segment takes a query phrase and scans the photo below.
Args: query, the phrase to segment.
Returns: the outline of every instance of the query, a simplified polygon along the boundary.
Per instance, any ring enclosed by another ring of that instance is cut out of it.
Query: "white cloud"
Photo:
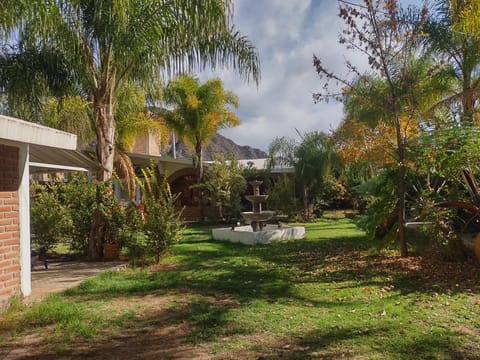
[[[243,124],[235,128],[223,130],[222,133],[240,145],[248,145],[266,150],[271,141],[276,137],[284,136],[298,138],[295,128],[302,134],[315,130],[328,131],[338,125],[342,118],[342,105],[337,103],[313,103],[312,93],[319,90],[323,84],[316,74],[312,65],[312,57],[314,52],[329,69],[339,74],[345,74],[344,57],[366,69],[365,59],[358,53],[346,52],[345,48],[337,42],[343,23],[337,16],[338,10],[337,0],[235,0],[235,26],[252,41],[260,53],[262,77],[258,90],[254,85],[243,82],[231,71],[221,71],[201,74],[202,79],[218,75],[224,82],[226,88],[233,91],[240,97],[240,107],[237,112]]]

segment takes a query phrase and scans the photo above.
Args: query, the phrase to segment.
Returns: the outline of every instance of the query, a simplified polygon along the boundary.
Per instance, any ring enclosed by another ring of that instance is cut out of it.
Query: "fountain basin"
[[[266,202],[265,201],[268,199],[269,195],[245,195],[245,199],[246,199],[252,203],[253,204]]]
[[[264,211],[260,212],[242,212],[241,214],[242,216],[245,220],[250,222],[255,221],[266,221],[270,219],[274,216],[276,212],[274,211]]]
[[[212,230],[212,236],[214,240],[225,241],[229,241],[233,243],[241,243],[246,245],[267,244],[271,243],[275,241],[303,239],[305,236],[305,228],[298,226],[286,226],[279,227],[275,225],[266,225],[262,230],[254,232],[251,226],[241,226],[237,227],[233,230],[230,228],[220,228]]]

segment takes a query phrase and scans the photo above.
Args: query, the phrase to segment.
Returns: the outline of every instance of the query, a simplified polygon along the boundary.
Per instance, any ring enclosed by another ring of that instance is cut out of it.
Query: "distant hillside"
[[[251,159],[266,158],[267,154],[263,151],[249,146],[241,146],[229,139],[217,133],[212,139],[208,145],[204,147],[204,160],[213,160],[213,155],[217,153],[228,154],[233,154],[238,159]],[[176,143],[176,156],[180,159],[191,158],[193,153],[191,149],[181,141],[177,140]],[[173,146],[170,146],[164,155],[173,156]]]

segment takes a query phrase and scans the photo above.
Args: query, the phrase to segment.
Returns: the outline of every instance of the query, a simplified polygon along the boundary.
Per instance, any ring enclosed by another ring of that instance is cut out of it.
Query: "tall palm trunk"
[[[195,147],[196,161],[197,161],[196,166],[196,184],[201,185],[203,182],[204,173],[203,162],[203,149],[201,140],[197,135]],[[199,198],[199,211],[200,221],[204,222],[205,218],[205,211],[204,194],[204,189],[200,186],[198,188],[199,194],[198,192]]]
[[[97,145],[96,150],[98,162],[100,167],[97,173],[97,181],[107,181],[111,178],[113,174],[115,143],[115,137],[116,127],[114,119],[115,103],[112,92],[107,90],[102,94],[96,93],[93,98],[94,111],[97,139]],[[104,216],[98,207],[94,210],[88,249],[90,258],[95,259],[101,257],[103,245],[105,240],[106,228],[107,224]],[[102,197],[97,187],[97,205],[101,202]]]
[[[115,134],[116,128],[113,113],[113,109],[111,104],[106,104],[102,101],[95,101],[95,118],[97,138],[97,145],[96,149],[98,162],[101,166],[97,173],[97,181],[107,181],[112,177],[114,160],[114,156]]]
[[[467,125],[471,125],[473,121],[474,110],[475,106],[475,99],[474,92],[472,88],[472,83],[471,72],[465,71],[463,78],[463,88],[462,103],[463,111],[462,118],[463,122],[467,123]]]

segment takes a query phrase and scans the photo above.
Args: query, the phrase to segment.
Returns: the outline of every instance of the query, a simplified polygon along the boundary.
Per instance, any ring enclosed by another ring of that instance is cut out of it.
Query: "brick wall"
[[[19,210],[18,188],[19,186],[19,149],[15,147],[0,144],[0,302],[15,294],[20,294],[20,245]]]

